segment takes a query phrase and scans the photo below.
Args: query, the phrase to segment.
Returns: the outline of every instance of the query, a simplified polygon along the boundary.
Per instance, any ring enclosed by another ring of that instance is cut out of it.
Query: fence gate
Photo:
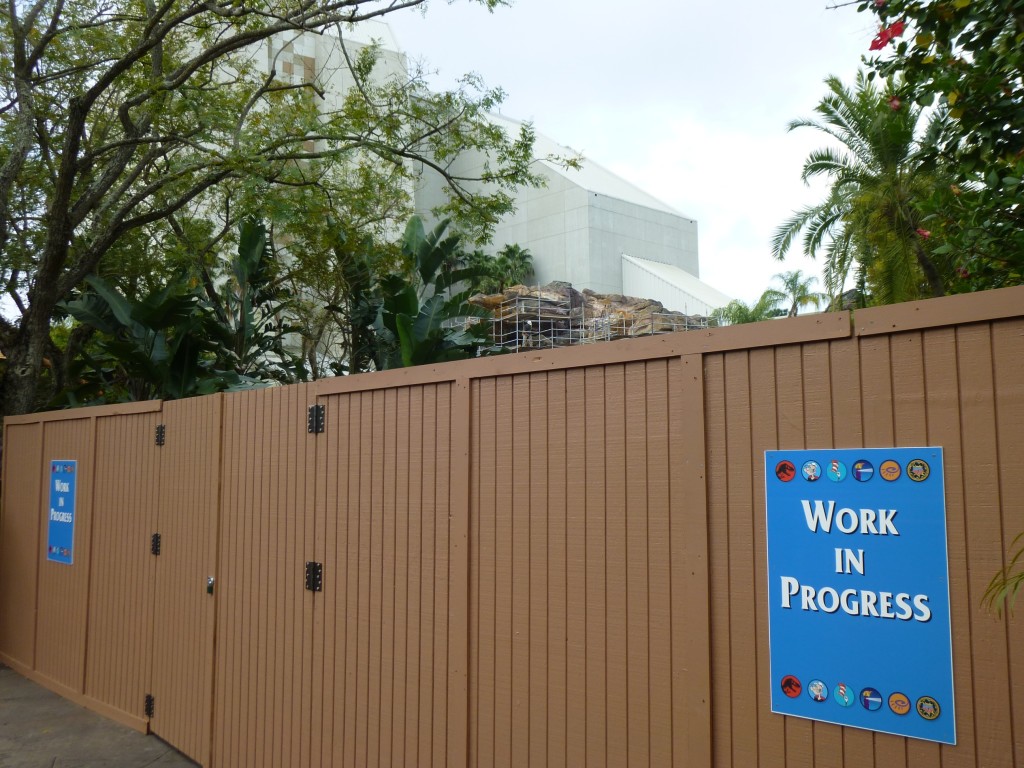
[[[446,383],[351,393],[324,398],[326,422],[318,451],[317,559],[324,563],[324,592],[316,600],[316,642],[314,653],[313,765],[331,766],[398,765],[435,766],[460,763],[451,756],[460,745],[448,743],[450,726],[464,737],[465,719],[453,718],[449,707],[451,658],[450,615],[449,580],[452,413],[452,384]]]
[[[198,762],[209,765],[212,717],[215,597],[217,586],[218,501],[223,397],[207,397],[164,403],[159,425],[150,430],[150,443],[156,442],[160,460],[159,486],[147,496],[157,513],[149,533],[150,558],[156,566],[151,613],[153,625],[153,674],[146,698],[152,731]]]

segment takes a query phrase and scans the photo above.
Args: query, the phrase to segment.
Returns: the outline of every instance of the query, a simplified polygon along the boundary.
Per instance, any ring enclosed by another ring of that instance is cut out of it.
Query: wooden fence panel
[[[685,662],[673,656],[672,566],[685,567],[670,549],[672,470],[670,400],[679,381],[665,359],[639,363],[482,380],[473,386],[474,429],[472,475],[480,490],[473,495],[471,573],[474,579],[470,637],[471,701],[476,703],[470,729],[472,765],[671,764],[676,717],[673,706],[674,666]]]
[[[4,502],[0,510],[0,659],[24,674],[34,669],[36,627],[37,571],[43,557],[40,541],[41,531],[39,520],[43,506],[41,499],[47,493],[42,476],[43,425],[39,423],[7,424],[5,428],[4,473]]]
[[[75,700],[142,728],[140,689],[155,695],[154,731],[201,762],[218,766],[577,765],[1003,767],[1024,761],[1024,656],[1019,617],[996,617],[980,603],[989,580],[1014,554],[1013,538],[1024,526],[1024,329],[1024,288],[856,313],[798,320],[463,363],[192,400],[20,417],[5,423],[4,506],[0,514],[0,659]],[[940,445],[944,451],[958,745],[942,745],[770,714],[763,452],[768,448]],[[79,461],[74,566],[46,562],[47,468],[53,458]],[[307,406],[326,405],[326,433],[307,432]],[[323,563],[323,592],[304,589],[306,562]],[[138,550],[156,529],[164,536],[159,559]],[[157,421],[168,426],[162,449],[148,442]]]
[[[158,448],[155,433],[159,412],[101,417],[96,420],[96,456],[92,546],[85,694],[128,718],[137,729],[146,729],[145,697],[150,691],[150,676],[153,659],[153,581],[156,558],[151,553],[151,535],[157,531],[157,505],[160,497]]]
[[[75,695],[84,694],[92,522],[93,471],[95,452],[94,434],[95,418],[82,417],[71,420],[45,422],[43,432],[43,463],[44,485],[40,496],[41,512],[38,518],[40,529],[37,551],[39,558],[39,577],[37,598],[35,671],[53,689]],[[73,564],[68,565],[46,560],[47,516],[44,512],[49,503],[47,476],[53,460],[77,460],[76,508],[74,530]]]
[[[305,589],[305,562],[313,560],[314,476],[317,435],[307,433],[307,407],[316,401],[312,387],[302,385],[225,395],[218,565],[213,763],[220,768],[234,767],[310,765],[310,723],[312,716],[312,614],[314,593]]]
[[[332,396],[324,399],[327,417],[318,482],[318,554],[324,558],[325,592],[316,597],[318,668],[313,672],[319,686],[315,699],[318,741],[312,747],[323,765],[348,766],[381,765],[410,766],[449,765],[448,722],[449,620],[449,575],[452,418],[452,385],[443,384]],[[457,631],[466,631],[464,618]]]
[[[174,401],[164,404],[161,421],[165,429],[165,445],[158,449],[161,463],[158,515],[154,529],[161,535],[161,554],[156,560],[153,643],[154,649],[153,681],[150,691],[155,700],[151,730],[197,762],[210,764],[214,691],[213,685],[215,609],[220,583],[217,562],[221,470],[222,396]],[[214,577],[213,592],[208,594],[207,578]]]

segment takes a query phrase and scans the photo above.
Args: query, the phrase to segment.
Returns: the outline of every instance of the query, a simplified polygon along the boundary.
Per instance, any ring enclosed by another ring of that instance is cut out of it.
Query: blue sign
[[[76,508],[76,494],[77,460],[53,460],[51,464],[49,476],[49,492],[47,555],[47,560],[69,565],[73,563],[74,541],[74,531]]]
[[[771,696],[772,712],[955,745],[955,723],[942,448],[917,448],[766,451],[766,486]]]

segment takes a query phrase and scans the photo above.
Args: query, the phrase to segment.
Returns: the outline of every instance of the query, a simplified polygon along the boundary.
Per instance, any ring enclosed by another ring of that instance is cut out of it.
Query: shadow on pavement
[[[0,766],[7,768],[140,768],[152,766],[159,768],[196,768],[196,764],[156,737],[145,735],[106,719],[51,692],[23,677],[6,666],[0,665]]]

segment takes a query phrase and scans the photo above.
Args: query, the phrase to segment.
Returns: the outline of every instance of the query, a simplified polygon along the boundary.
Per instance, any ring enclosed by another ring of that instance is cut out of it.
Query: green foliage
[[[479,274],[473,267],[444,270],[445,265],[457,261],[460,254],[460,236],[445,234],[450,222],[444,219],[428,233],[419,217],[413,216],[408,223],[402,245],[402,251],[412,264],[412,275],[391,274],[380,281],[382,300],[376,327],[379,346],[376,357],[377,367],[382,369],[403,367],[475,357],[481,349],[487,326],[473,319],[486,317],[485,311],[467,303],[470,290],[454,290],[457,286],[470,284]]]
[[[265,226],[255,219],[245,218],[240,225],[237,253],[224,267],[224,279],[217,289],[215,280],[206,283],[207,302],[216,320],[209,329],[218,345],[216,349],[219,365],[244,376],[291,382],[305,377],[301,359],[296,359],[289,351],[286,344],[287,337],[299,330],[288,321],[292,307],[290,298],[275,275],[277,265]]]
[[[801,308],[813,306],[817,309],[826,297],[820,293],[812,290],[813,285],[817,282],[817,278],[813,276],[804,277],[801,269],[777,274],[773,277],[781,283],[782,301],[791,304],[788,313],[788,317],[795,317]]]
[[[468,264],[481,273],[482,277],[478,278],[472,286],[477,291],[485,294],[502,293],[511,285],[524,284],[534,275],[532,255],[528,250],[516,244],[507,244],[493,256],[478,250],[468,255]]]
[[[311,73],[288,59],[287,41],[304,34],[339,39],[345,25],[424,3],[416,0],[388,6],[369,0],[291,4],[246,0],[224,4],[170,0],[160,3],[41,0],[34,3],[11,3],[0,14],[0,66],[0,280],[19,309],[20,318],[0,328],[9,362],[0,385],[0,408],[5,413],[23,413],[33,406],[58,302],[71,299],[90,273],[116,280],[127,296],[148,295],[180,271],[210,269],[231,246],[241,212],[259,211],[281,237],[305,254],[294,269],[321,269],[332,251],[315,247],[321,237],[314,231],[328,216],[353,223],[350,230],[382,240],[410,211],[409,191],[420,174],[438,174],[452,197],[447,209],[461,230],[483,239],[510,204],[516,186],[541,183],[531,170],[533,133],[529,126],[511,137],[486,118],[504,95],[469,77],[449,93],[431,93],[421,70],[388,77],[382,52],[373,46],[351,51],[338,41],[338,56]],[[478,152],[488,160],[477,180],[450,175],[451,159],[464,152]],[[339,55],[357,76],[347,93],[330,90]],[[478,0],[490,8],[500,0]]]
[[[224,390],[263,386],[273,381],[291,382],[304,377],[303,365],[288,352],[285,338],[294,331],[285,320],[289,304],[274,279],[272,252],[263,224],[246,218],[240,227],[238,253],[216,273],[207,275],[206,288],[194,287],[187,277],[177,277],[139,299],[128,299],[105,279],[95,275],[85,278],[90,288],[73,300],[57,305],[80,323],[99,332],[101,337],[69,364],[71,383],[53,403],[70,406],[127,400],[174,399]]]
[[[1003,569],[992,578],[982,598],[982,602],[990,609],[1001,615],[1004,609],[1011,613],[1018,593],[1024,586],[1024,531],[1013,540],[1011,548],[1017,547],[1010,560]]]
[[[924,228],[921,201],[928,199],[938,187],[948,186],[941,173],[920,166],[917,130],[921,109],[899,102],[896,90],[890,83],[884,91],[878,91],[863,73],[859,73],[852,91],[834,76],[825,80],[829,91],[815,109],[818,119],[793,120],[789,130],[810,127],[838,141],[841,148],[829,147],[813,151],[804,162],[802,180],[825,177],[831,185],[824,201],[799,211],[777,229],[772,241],[772,254],[781,261],[802,231],[803,252],[812,258],[823,251],[825,288],[832,297],[840,293],[852,269],[866,278],[868,288],[878,303],[890,303],[933,295],[943,295],[949,275],[939,272],[944,262],[936,260],[933,250],[940,239]]]
[[[1018,284],[1024,279],[1024,133],[1021,129],[1021,116],[1024,112],[1024,11],[1019,0],[946,0],[924,3],[913,0],[890,0],[884,3],[863,2],[858,9],[876,14],[884,27],[898,20],[909,27],[906,36],[869,61],[873,71],[887,78],[900,77],[902,97],[923,106],[939,105],[947,114],[923,163],[947,168],[954,184],[939,186],[925,204],[929,229],[940,232],[944,242],[942,253],[955,273],[951,290],[964,291]]]
[[[188,289],[184,281],[175,282],[136,301],[130,301],[100,277],[91,276],[86,280],[91,289],[72,301],[63,303],[60,307],[81,323],[90,325],[102,334],[92,353],[86,351],[72,368],[73,385],[61,393],[54,404],[68,406],[131,400],[173,399],[219,391],[246,382],[232,372],[218,371],[212,366],[214,345],[207,339],[208,317],[203,313],[198,292]]]
[[[786,313],[778,308],[779,304],[786,300],[786,295],[776,289],[766,289],[756,303],[751,306],[740,300],[734,300],[724,307],[718,308],[713,311],[710,318],[715,325],[734,325],[758,322],[778,317]]]

